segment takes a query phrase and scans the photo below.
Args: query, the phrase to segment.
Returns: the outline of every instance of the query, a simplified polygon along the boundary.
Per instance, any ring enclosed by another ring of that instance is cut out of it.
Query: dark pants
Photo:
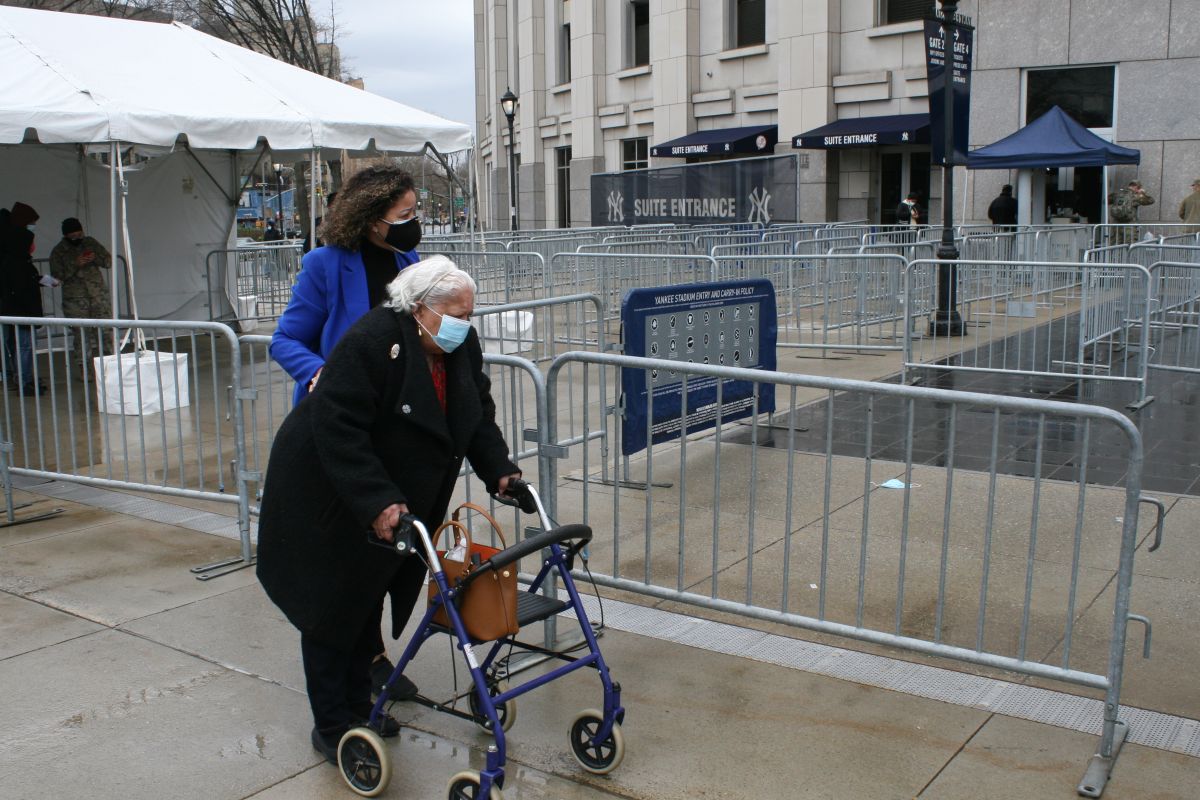
[[[4,326],[4,341],[6,360],[6,377],[12,386],[20,385],[23,389],[34,386],[33,355],[33,327],[26,325],[21,326]]]
[[[370,666],[373,659],[380,652],[382,641],[380,633],[382,598],[369,616],[350,651],[340,650],[318,642],[306,635],[301,635],[301,648],[308,695],[316,727],[324,733],[333,733],[347,729],[355,720],[351,707],[369,703],[371,695]]]

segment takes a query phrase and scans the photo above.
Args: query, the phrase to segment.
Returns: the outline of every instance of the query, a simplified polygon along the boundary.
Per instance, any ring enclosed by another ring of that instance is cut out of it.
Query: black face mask
[[[419,219],[415,217],[406,221],[394,223],[388,223],[389,227],[384,240],[388,245],[402,252],[408,252],[414,250],[420,242],[422,233]]]
[[[77,239],[67,239],[70,245],[77,247],[83,245],[83,238]]]

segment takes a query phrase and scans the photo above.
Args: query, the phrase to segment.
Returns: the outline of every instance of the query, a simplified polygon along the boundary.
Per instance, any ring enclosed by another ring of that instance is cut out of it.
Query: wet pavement
[[[1049,422],[1042,432],[1029,418],[978,412],[962,406],[954,410],[954,442],[950,442],[951,408],[925,404],[917,408],[910,421],[907,402],[882,396],[871,401],[839,395],[810,403],[793,414],[776,415],[774,445],[784,447],[794,426],[796,448],[822,454],[830,440],[835,454],[863,457],[869,452],[875,458],[904,462],[908,461],[908,429],[912,429],[911,460],[914,465],[945,466],[952,456],[954,468],[990,471],[994,460],[997,473],[1077,482],[1082,469],[1088,483],[1106,486],[1124,486],[1128,471],[1127,438],[1110,425],[1085,431],[1085,425],[1061,419]],[[1113,381],[928,369],[915,370],[910,382],[927,387],[1097,405],[1128,415],[1142,435],[1144,458],[1142,489],[1179,494],[1200,494],[1200,374],[1150,368],[1147,394],[1154,399],[1136,411],[1127,407],[1139,398],[1136,386]],[[1005,342],[996,342],[954,359],[961,364],[986,364],[989,351],[1003,349]],[[1112,375],[1126,371],[1124,351],[1104,352]],[[1179,363],[1170,337],[1158,347],[1170,360],[1163,363]],[[900,375],[893,375],[884,382],[899,383]],[[1040,436],[1044,444],[1039,455],[1037,443]]]

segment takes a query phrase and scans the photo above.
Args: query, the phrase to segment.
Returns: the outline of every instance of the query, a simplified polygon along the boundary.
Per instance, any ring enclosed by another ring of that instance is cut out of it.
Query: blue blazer
[[[365,269],[361,253],[334,246],[324,246],[312,250],[303,257],[301,270],[290,302],[280,318],[270,346],[270,354],[296,382],[294,404],[306,397],[311,379],[324,365],[326,358],[348,328],[370,310]],[[406,253],[396,253],[397,272],[419,260],[417,250]]]

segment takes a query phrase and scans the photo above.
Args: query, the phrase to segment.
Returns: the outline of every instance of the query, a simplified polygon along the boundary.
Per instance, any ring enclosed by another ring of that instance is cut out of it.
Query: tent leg
[[[312,148],[310,156],[310,182],[309,203],[310,207],[309,222],[309,237],[310,247],[314,248],[317,246],[316,229],[317,199],[317,189],[320,172],[320,154],[318,149]]]

